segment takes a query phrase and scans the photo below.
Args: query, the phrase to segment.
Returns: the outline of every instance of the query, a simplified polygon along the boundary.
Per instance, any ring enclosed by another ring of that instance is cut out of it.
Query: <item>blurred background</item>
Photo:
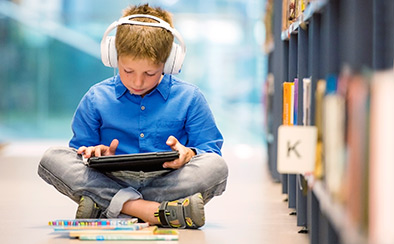
[[[187,48],[187,54],[180,78],[199,86],[205,95],[212,109],[219,127],[225,138],[225,143],[234,144],[264,145],[263,118],[261,102],[261,93],[267,70],[267,61],[262,49],[264,38],[263,18],[266,0],[159,0],[155,1],[97,0],[0,0],[0,143],[30,139],[37,140],[44,139],[67,140],[71,137],[71,119],[78,103],[90,86],[113,75],[116,71],[101,64],[99,46],[102,35],[109,25],[120,17],[124,8],[131,4],[139,4],[148,3],[153,6],[159,6],[173,13],[175,27],[184,37]]]

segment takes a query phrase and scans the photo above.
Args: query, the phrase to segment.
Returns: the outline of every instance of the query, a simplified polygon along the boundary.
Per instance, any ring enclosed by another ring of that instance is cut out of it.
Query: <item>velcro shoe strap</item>
[[[167,220],[166,215],[166,210],[159,210],[158,215],[159,213],[159,218],[160,222],[163,227],[171,227]]]
[[[166,213],[169,212],[166,209],[167,203],[169,202],[162,202],[159,207],[158,214],[159,219],[162,226],[167,228],[170,227],[171,227],[167,219]]]
[[[175,205],[169,205],[168,202],[162,202],[159,207],[158,215],[160,222],[161,223],[163,227],[167,227],[186,228],[186,225],[187,226],[184,215],[184,207],[183,207],[181,202],[179,202]],[[180,224],[174,224],[174,221],[176,221]]]

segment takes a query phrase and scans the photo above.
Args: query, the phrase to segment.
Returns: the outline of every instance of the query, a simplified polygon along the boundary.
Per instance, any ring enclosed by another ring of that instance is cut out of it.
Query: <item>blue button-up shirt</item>
[[[204,96],[196,86],[182,81],[171,75],[165,75],[157,87],[143,98],[138,95],[131,94],[123,84],[118,75],[92,86],[82,99],[74,115],[72,123],[73,136],[69,143],[70,147],[78,148],[84,146],[109,145],[113,139],[119,139],[119,145],[115,154],[120,154],[172,150],[165,144],[170,135],[174,136],[185,146],[195,149],[198,154],[206,152],[213,152],[221,155],[221,149],[223,142],[223,138],[215,123],[212,113]]]

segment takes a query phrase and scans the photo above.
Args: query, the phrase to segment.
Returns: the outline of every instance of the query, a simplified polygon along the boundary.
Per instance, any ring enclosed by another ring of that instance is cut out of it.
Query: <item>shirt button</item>
[[[142,134],[141,132],[140,137],[143,138],[144,136],[143,132]]]
[[[141,106],[141,110],[144,111],[145,110],[145,106]]]

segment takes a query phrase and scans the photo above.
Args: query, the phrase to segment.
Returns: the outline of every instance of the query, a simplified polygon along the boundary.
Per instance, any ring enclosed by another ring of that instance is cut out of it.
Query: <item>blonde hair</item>
[[[172,33],[163,28],[146,26],[132,25],[125,24],[117,27],[115,46],[117,51],[117,56],[130,56],[134,58],[150,59],[154,64],[165,63],[170,53],[174,39]],[[147,4],[137,6],[130,6],[123,11],[123,17],[135,14],[146,14],[155,16],[169,23],[173,28],[172,17],[170,13],[158,7],[154,8],[151,7]],[[157,21],[149,18],[133,18],[133,20],[144,22],[155,22]]]

